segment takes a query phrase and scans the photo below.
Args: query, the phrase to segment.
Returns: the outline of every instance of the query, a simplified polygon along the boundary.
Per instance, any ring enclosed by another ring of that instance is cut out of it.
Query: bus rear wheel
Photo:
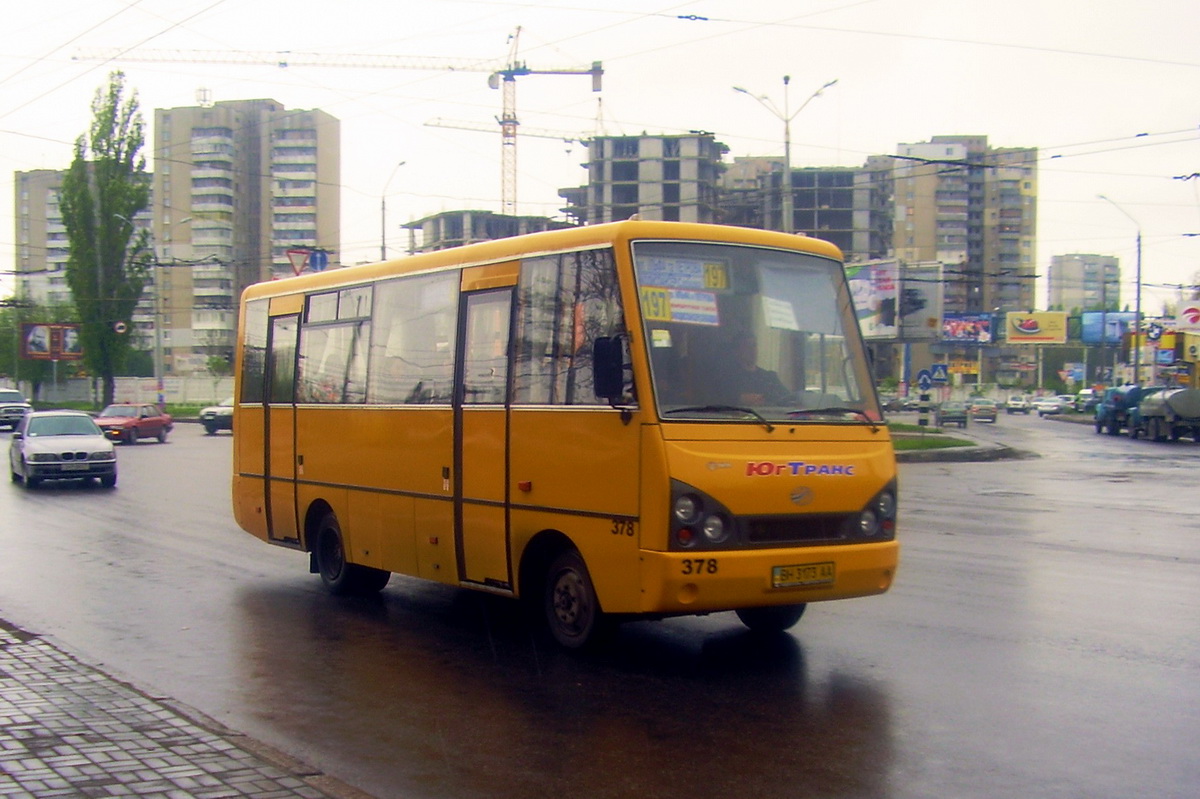
[[[545,619],[550,633],[559,644],[568,649],[579,649],[589,645],[602,626],[602,616],[593,584],[585,564],[577,551],[569,550],[557,556],[552,562],[547,572],[543,605]]]
[[[390,572],[347,562],[342,534],[336,516],[329,512],[322,519],[318,529],[314,551],[317,568],[323,583],[332,594],[341,596],[352,595],[366,595],[376,593],[385,587],[391,576]]]
[[[804,613],[807,606],[804,602],[799,604],[743,608],[735,611],[739,619],[746,627],[755,632],[770,633],[777,633],[789,629],[797,623]]]

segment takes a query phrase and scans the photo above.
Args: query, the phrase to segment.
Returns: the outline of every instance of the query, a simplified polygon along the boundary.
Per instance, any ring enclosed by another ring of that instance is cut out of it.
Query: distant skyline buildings
[[[202,371],[208,359],[233,351],[237,299],[245,285],[293,273],[288,251],[325,251],[332,269],[343,265],[340,249],[340,122],[322,110],[290,110],[274,100],[263,99],[154,110],[145,147],[153,162],[151,207],[136,223],[150,230],[158,262],[133,327],[144,342],[161,333],[164,375]],[[792,229],[833,242],[854,262],[893,257],[908,262],[942,262],[946,312],[1024,311],[1034,307],[1037,194],[1036,148],[991,148],[986,136],[935,136],[926,142],[898,144],[896,154],[871,156],[861,167],[792,167]],[[587,141],[587,184],[559,189],[568,222],[538,217],[513,217],[480,210],[449,210],[396,226],[408,231],[408,251],[423,251],[568,224],[590,224],[639,217],[783,229],[783,160],[780,155],[727,158],[728,148],[711,133],[696,131],[686,134],[598,136]],[[61,170],[17,172],[17,290],[40,302],[65,302],[66,236],[56,204]]]
[[[1121,310],[1119,259],[1113,256],[1090,254],[1064,254],[1051,257],[1047,278],[1048,287],[1047,298],[1047,308],[1070,312],[1090,310]]]

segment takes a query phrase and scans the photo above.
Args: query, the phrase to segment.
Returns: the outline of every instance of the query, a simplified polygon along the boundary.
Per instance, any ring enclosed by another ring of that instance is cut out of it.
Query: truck
[[[1194,441],[1200,442],[1200,390],[1187,388],[1165,388],[1157,391],[1144,393],[1129,415],[1127,425],[1129,436],[1134,439],[1141,437],[1156,441],[1176,440],[1185,435],[1190,435]]]
[[[1140,386],[1130,385],[1107,388],[1095,409],[1095,427],[1096,433],[1106,432],[1110,435],[1118,435],[1122,429],[1127,427],[1130,412],[1137,406],[1146,390]]]

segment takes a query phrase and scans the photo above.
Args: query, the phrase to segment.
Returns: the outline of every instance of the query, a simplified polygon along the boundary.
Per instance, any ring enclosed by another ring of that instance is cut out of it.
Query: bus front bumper
[[[759,606],[795,604],[867,596],[886,592],[892,584],[898,562],[899,545],[896,541],[866,544],[725,552],[719,551],[697,552],[641,552],[641,602],[637,612],[652,614],[692,614]]]

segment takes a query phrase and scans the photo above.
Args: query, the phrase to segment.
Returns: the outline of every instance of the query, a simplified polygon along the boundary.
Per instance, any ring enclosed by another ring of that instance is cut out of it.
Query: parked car
[[[117,466],[115,448],[91,417],[85,413],[76,411],[39,411],[26,414],[13,432],[10,444],[10,468],[12,481],[16,483],[24,482],[27,488],[34,488],[44,480],[97,478],[104,487],[115,486],[117,479]]]
[[[1043,396],[1035,399],[1032,404],[1033,409],[1041,417],[1063,413],[1067,408],[1072,406],[1061,396]]]
[[[153,404],[113,404],[104,408],[96,419],[96,423],[110,440],[123,442],[127,444],[135,444],[142,438],[154,437],[161,443],[165,443],[168,433],[174,428],[171,416]]]
[[[1024,395],[1014,395],[1009,397],[1005,404],[1005,412],[1009,415],[1016,413],[1020,413],[1028,415],[1032,409],[1032,404],[1029,398]]]
[[[945,427],[956,423],[961,429],[967,426],[969,419],[967,403],[959,401],[945,401],[936,408],[934,421],[936,426]]]
[[[0,426],[15,430],[23,417],[32,410],[32,406],[19,391],[10,389],[0,389]]]
[[[979,422],[996,422],[998,415],[998,403],[990,399],[978,398],[971,401],[969,405],[969,413],[971,420]]]
[[[232,430],[233,422],[233,411],[234,399],[230,397],[223,400],[217,405],[203,408],[199,414],[199,420],[208,435],[215,435],[218,430]]]
[[[1088,413],[1093,412],[1095,408],[1099,403],[1101,399],[1101,394],[1090,388],[1079,390],[1075,396],[1074,403],[1074,407],[1077,412],[1083,412]]]

